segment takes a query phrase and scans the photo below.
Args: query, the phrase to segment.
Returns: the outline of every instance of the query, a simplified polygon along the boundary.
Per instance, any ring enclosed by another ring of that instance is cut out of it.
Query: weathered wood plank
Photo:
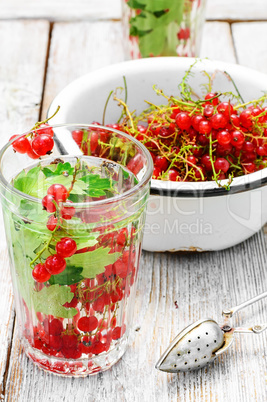
[[[43,117],[45,117],[48,108],[51,102],[58,92],[74,79],[86,73],[113,63],[123,61],[124,57],[122,41],[122,31],[120,22],[83,22],[81,23],[59,23],[55,24],[52,34],[51,43],[43,105]]]
[[[38,118],[39,111],[42,95],[43,76],[49,35],[49,24],[41,20],[37,23],[29,22],[0,22],[0,37],[6,39],[0,41],[0,52],[1,56],[0,73],[0,142],[1,148],[12,134],[23,131],[30,128]],[[1,279],[0,284],[0,388],[2,393],[4,390],[4,379],[11,341],[14,315],[13,304],[13,299],[4,231],[3,224],[2,213],[0,210],[0,275]]]
[[[211,59],[225,61],[233,63],[237,62],[236,61],[235,52],[232,38],[230,26],[228,23],[220,22],[206,22],[204,25],[203,35],[202,40],[200,52],[200,57],[207,57]]]
[[[0,3],[1,13],[0,18],[46,18],[50,20],[55,21],[98,19],[115,19],[121,17],[121,0],[100,0],[102,1],[94,0],[26,0],[23,4],[18,0],[1,0]]]
[[[207,0],[207,4],[206,17],[209,20],[229,20],[227,21],[236,20],[240,21],[245,20],[262,20],[267,19],[267,6],[265,0],[227,0]]]
[[[233,37],[235,45],[237,57],[238,62],[243,65],[250,67],[263,72],[267,74],[267,44],[266,40],[267,32],[267,22],[251,22],[249,23],[238,23],[232,24]],[[250,39],[254,37],[254,40]]]
[[[20,0],[0,0],[1,13],[0,18],[46,18],[53,21],[66,21],[96,19],[117,19],[121,18],[121,0],[112,0],[112,4],[109,0],[103,0],[100,2],[96,0],[53,0],[28,0],[22,3]],[[249,0],[207,0],[206,18],[210,20],[260,20],[267,19],[267,9],[265,0],[254,0],[253,2]]]
[[[173,375],[157,371],[154,366],[160,355],[179,331],[192,322],[201,318],[211,317],[220,322],[221,310],[241,302],[263,291],[267,281],[265,266],[267,255],[262,231],[251,239],[236,247],[220,252],[197,254],[161,254],[144,252],[137,293],[134,316],[134,328],[130,343],[130,347],[120,362],[104,374],[84,379],[64,379],[43,372],[36,368],[23,354],[17,340],[12,352],[12,365],[9,371],[7,401],[48,401],[55,402],[59,400],[77,402],[83,399],[96,402],[169,401],[193,402],[198,401],[222,402],[227,400],[244,402],[249,401],[264,402],[266,395],[266,362],[264,357],[267,349],[267,341],[266,334],[258,335],[241,335],[237,337],[232,347],[211,366],[198,372]],[[267,320],[265,305],[266,300],[254,305],[239,313],[238,317],[232,319],[232,323],[245,326]]]

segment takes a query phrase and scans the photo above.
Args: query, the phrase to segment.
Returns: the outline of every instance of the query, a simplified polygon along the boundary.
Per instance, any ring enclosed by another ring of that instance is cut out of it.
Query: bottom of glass
[[[25,338],[21,341],[27,356],[41,369],[54,374],[65,377],[67,376],[72,377],[84,377],[97,374],[106,371],[116,363],[124,354],[127,348],[127,336],[125,335],[119,339],[113,349],[91,357],[78,359],[70,359],[58,358],[53,356],[49,356],[31,346]]]

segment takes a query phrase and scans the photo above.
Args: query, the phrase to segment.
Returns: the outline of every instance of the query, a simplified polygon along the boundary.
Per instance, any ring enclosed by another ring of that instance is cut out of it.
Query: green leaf
[[[172,9],[174,6],[175,8],[177,7],[177,3],[179,3],[179,0],[175,0],[175,2],[172,0],[143,0],[145,4],[145,8],[147,11],[154,12],[164,11],[168,9]]]
[[[139,39],[139,46],[142,57],[157,56],[161,54],[163,50],[165,42],[165,38],[166,32],[164,27],[159,26],[159,27],[155,29],[151,32],[140,38]]]
[[[83,276],[80,275],[83,269],[82,267],[75,267],[67,265],[66,269],[61,273],[56,275],[52,275],[49,281],[51,285],[57,284],[62,285],[71,285],[77,283],[82,280],[83,280]]]
[[[41,168],[40,166],[36,166],[30,170],[26,173],[23,169],[18,176],[14,179],[14,183],[13,184],[16,189],[26,194],[30,195],[32,191],[37,185],[38,180],[37,180],[39,172],[40,172]]]
[[[71,257],[67,259],[67,264],[77,267],[83,267],[81,274],[84,278],[88,278],[93,279],[96,275],[104,272],[106,266],[112,264],[120,257],[121,253],[117,252],[110,254],[110,248],[106,247],[106,248],[101,247],[95,250],[79,254],[75,254]]]
[[[74,169],[69,162],[61,163],[61,162],[56,165],[51,165],[51,168],[44,167],[42,170],[45,176],[48,177],[61,175],[64,171],[64,173],[68,173],[68,175],[73,175]]]
[[[141,14],[137,15],[131,19],[131,26],[135,28],[139,31],[150,31],[156,28],[157,27],[158,19],[157,17],[156,17],[151,13],[144,11],[142,11]]]
[[[47,287],[45,287],[38,292],[34,291],[32,297],[33,301],[33,305],[36,312],[40,312],[44,314],[50,314],[56,317],[71,318],[77,314],[77,310],[74,308],[67,308],[63,306],[66,302],[70,302],[73,298],[73,294],[69,287],[61,286],[57,284]]]
[[[79,179],[84,182],[84,185],[86,182],[87,188],[86,192],[89,196],[94,197],[98,197],[102,196],[106,194],[105,191],[108,191],[112,189],[115,183],[116,182],[112,180],[107,178],[101,178],[100,175],[94,174],[89,174]]]

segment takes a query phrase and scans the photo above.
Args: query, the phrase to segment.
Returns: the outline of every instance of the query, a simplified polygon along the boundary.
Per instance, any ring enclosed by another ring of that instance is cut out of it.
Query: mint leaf
[[[67,264],[76,267],[83,267],[81,274],[84,278],[88,278],[93,279],[96,275],[104,272],[106,266],[112,264],[120,257],[121,253],[117,252],[110,254],[110,248],[106,247],[106,248],[101,247],[95,250],[79,254],[75,254],[71,257],[67,259]]]
[[[40,312],[44,314],[50,314],[56,317],[67,318],[71,318],[77,314],[77,310],[74,308],[67,308],[63,306],[66,302],[70,302],[73,298],[73,294],[69,287],[61,286],[57,284],[47,287],[45,287],[38,292],[33,291],[32,296],[33,305],[36,312]]]
[[[61,273],[56,275],[52,275],[49,281],[51,285],[57,284],[62,285],[71,285],[77,283],[85,278],[82,278],[84,277],[80,275],[83,269],[82,267],[75,267],[67,265],[66,269]]]
[[[74,169],[69,162],[63,163],[59,162],[57,165],[50,165],[54,167],[49,168],[45,167],[42,170],[45,176],[48,177],[61,175],[62,173],[66,173],[69,175],[73,175]],[[56,166],[56,168],[52,168],[55,167]]]

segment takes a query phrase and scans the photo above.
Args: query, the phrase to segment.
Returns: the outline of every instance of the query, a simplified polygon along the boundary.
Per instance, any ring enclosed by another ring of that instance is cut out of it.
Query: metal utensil
[[[229,324],[229,319],[238,311],[267,296],[267,292],[265,292],[233,308],[223,310],[224,324],[220,327],[217,322],[212,319],[208,318],[200,320],[188,326],[178,334],[167,349],[160,358],[155,367],[159,370],[174,373],[181,371],[190,371],[199,369],[211,362],[219,355],[229,348],[233,341],[234,337],[234,333],[253,333],[258,334],[267,329],[267,324],[260,324],[247,328],[232,328]]]

